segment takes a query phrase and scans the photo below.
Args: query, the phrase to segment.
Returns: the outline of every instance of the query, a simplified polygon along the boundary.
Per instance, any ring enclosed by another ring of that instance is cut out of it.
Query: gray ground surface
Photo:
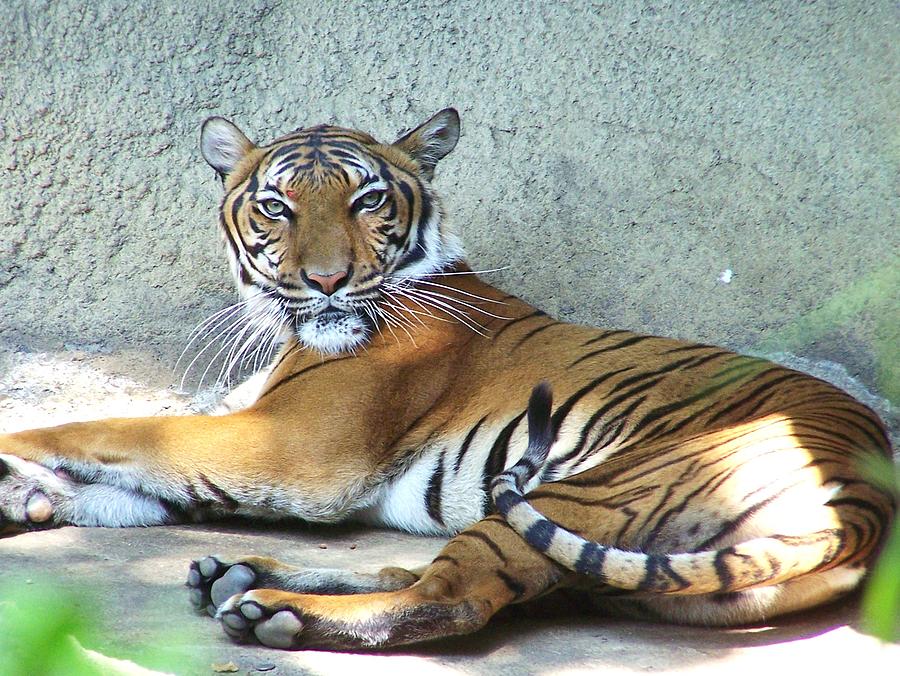
[[[499,285],[566,319],[713,342],[744,349],[759,345],[838,362],[886,394],[900,398],[900,332],[897,197],[900,30],[896,3],[690,2],[532,3],[526,12],[520,2],[321,2],[310,0],[227,0],[124,2],[120,0],[6,0],[0,37],[0,340],[32,350],[87,345],[178,354],[191,327],[232,298],[215,226],[219,186],[197,151],[198,124],[213,113],[230,117],[261,142],[298,126],[327,121],[362,127],[386,141],[448,104],[460,108],[464,130],[458,149],[439,168],[437,184],[478,268],[509,267],[493,276]]]
[[[444,540],[369,529],[290,526],[259,528],[241,522],[210,525],[140,529],[63,528],[0,540],[0,620],[4,598],[15,592],[24,594],[48,581],[63,590],[84,594],[79,606],[97,619],[98,638],[82,640],[86,647],[145,666],[180,674],[209,674],[231,662],[242,673],[312,674],[391,673],[395,676],[448,676],[456,673],[493,675],[611,673],[759,674],[774,669],[808,674],[820,668],[830,673],[863,669],[867,673],[888,673],[900,660],[900,645],[884,645],[858,631],[856,598],[764,626],[735,630],[698,629],[588,617],[538,618],[497,621],[480,634],[419,648],[372,655],[317,652],[285,653],[257,646],[234,646],[211,619],[192,614],[183,585],[189,560],[212,553],[226,557],[248,553],[267,555],[312,566],[374,571],[386,565],[416,566],[436,555]],[[0,354],[0,431],[106,416],[172,414],[191,411],[199,403],[167,387],[172,375],[151,358],[137,354]],[[9,650],[16,633],[0,633],[0,657]],[[106,665],[101,673],[133,673]]]

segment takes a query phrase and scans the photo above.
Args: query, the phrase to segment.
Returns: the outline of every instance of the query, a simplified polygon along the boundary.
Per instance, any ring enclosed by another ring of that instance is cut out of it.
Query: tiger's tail
[[[532,391],[528,408],[529,441],[525,454],[516,464],[495,477],[491,485],[491,494],[497,510],[512,528],[533,547],[566,568],[595,578],[602,583],[625,590],[671,594],[696,594],[736,592],[762,585],[776,584],[823,567],[846,553],[844,531],[839,528],[822,530],[802,535],[777,535],[755,538],[721,549],[669,554],[659,554],[625,550],[585,539],[561,526],[537,511],[523,495],[524,486],[535,476],[545,463],[555,436],[551,420],[552,396],[549,383],[543,382]]]

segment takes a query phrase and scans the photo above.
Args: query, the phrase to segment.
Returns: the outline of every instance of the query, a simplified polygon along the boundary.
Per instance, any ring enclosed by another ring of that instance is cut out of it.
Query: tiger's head
[[[363,132],[327,125],[302,128],[266,145],[256,146],[232,123],[222,117],[207,118],[201,129],[201,150],[206,161],[220,174],[225,190],[219,217],[234,279],[245,302],[246,319],[260,337],[272,340],[291,331],[304,346],[326,353],[348,352],[365,344],[377,326],[377,303],[391,286],[439,272],[463,257],[458,237],[443,223],[441,206],[430,185],[436,163],[454,149],[459,137],[459,116],[454,109],[445,109],[392,144],[382,144]]]

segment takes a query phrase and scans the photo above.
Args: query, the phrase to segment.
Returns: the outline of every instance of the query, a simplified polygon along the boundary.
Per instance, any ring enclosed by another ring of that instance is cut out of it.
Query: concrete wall
[[[461,144],[439,168],[437,184],[478,268],[509,267],[489,278],[566,319],[699,339],[742,349],[785,350],[842,363],[865,382],[900,402],[898,289],[900,285],[898,207],[900,31],[895,3],[777,3],[671,2],[536,3],[463,1],[434,3],[223,0],[158,2],[5,0],[0,42],[0,342],[32,350],[68,346],[151,350],[168,359],[179,352],[192,326],[233,298],[214,223],[219,186],[197,151],[198,125],[211,113],[231,117],[255,140],[265,141],[296,126],[325,121],[360,127],[387,141],[446,105],[457,106],[464,122]]]

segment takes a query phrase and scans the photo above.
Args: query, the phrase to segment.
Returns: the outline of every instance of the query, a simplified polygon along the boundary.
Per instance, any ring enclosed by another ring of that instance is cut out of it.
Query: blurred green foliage
[[[140,645],[127,643],[135,637],[115,630],[123,622],[129,622],[129,617],[112,617],[104,609],[107,604],[98,592],[73,591],[75,584],[23,581],[0,588],[0,676],[91,676],[124,673],[200,673],[208,670],[211,657],[210,651],[197,647],[203,644],[190,621],[190,614],[186,611],[164,627],[140,636]],[[151,616],[165,616],[165,599],[161,599]],[[148,607],[132,609],[135,613],[151,611]]]
[[[864,629],[884,641],[892,641],[900,639],[900,519],[895,519],[892,531],[870,575],[864,594],[862,604],[862,620]],[[871,479],[887,490],[893,491],[896,498],[900,501],[900,468],[887,459],[880,458],[867,469]]]
[[[67,590],[53,589],[45,584],[24,584],[3,590],[0,596],[0,673],[9,676],[76,676],[101,674],[99,670],[88,661],[72,637],[77,637],[81,642],[92,643],[95,639],[96,619],[82,597]]]

